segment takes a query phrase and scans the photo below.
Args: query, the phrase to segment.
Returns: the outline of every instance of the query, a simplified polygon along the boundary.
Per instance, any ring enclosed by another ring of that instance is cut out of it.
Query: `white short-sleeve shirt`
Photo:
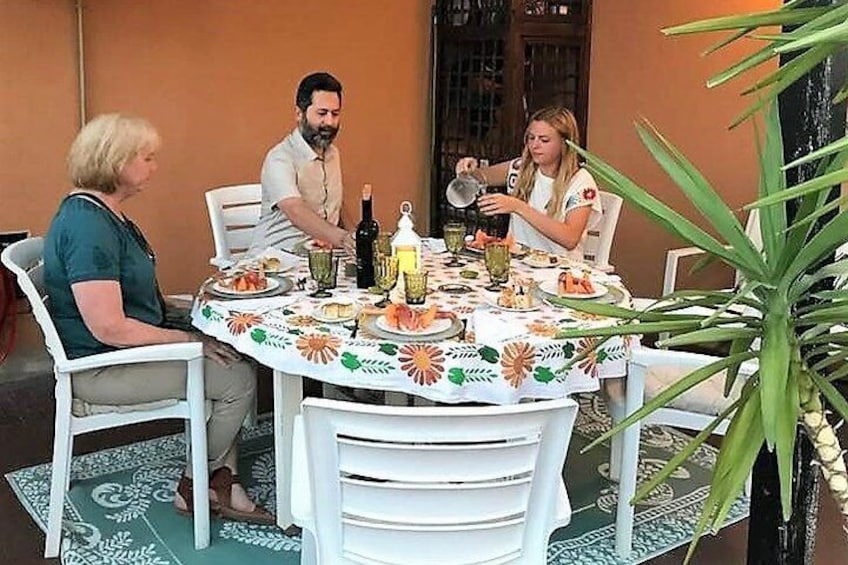
[[[512,214],[510,229],[516,242],[535,249],[539,249],[577,261],[583,261],[583,245],[587,231],[596,229],[602,220],[603,212],[595,180],[586,169],[580,168],[574,175],[568,185],[562,206],[560,217],[564,219],[570,210],[585,206],[591,206],[592,210],[582,237],[574,249],[569,250],[546,237],[518,214]],[[544,213],[551,198],[554,179],[546,176],[537,169],[534,179],[534,185],[528,202],[531,207]],[[516,159],[510,166],[507,179],[507,185],[510,193],[513,194],[520,164],[520,159]]]
[[[292,250],[296,243],[307,237],[277,206],[277,202],[285,198],[299,196],[318,216],[337,226],[339,222],[343,190],[339,150],[333,145],[327,148],[322,158],[306,142],[299,129],[295,128],[289,135],[267,153],[261,171],[262,196],[260,220],[254,231],[250,252],[260,252],[269,247]]]

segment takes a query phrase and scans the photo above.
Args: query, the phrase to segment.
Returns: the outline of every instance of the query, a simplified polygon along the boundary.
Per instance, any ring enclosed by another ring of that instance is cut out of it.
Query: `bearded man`
[[[352,233],[339,226],[343,191],[339,149],[333,143],[339,129],[342,97],[342,84],[334,77],[325,71],[304,76],[295,94],[297,127],[284,139],[267,153],[261,170],[262,199],[260,220],[254,232],[250,253],[255,253],[274,246],[291,252],[297,243],[306,239],[323,240],[354,255],[355,245]]]

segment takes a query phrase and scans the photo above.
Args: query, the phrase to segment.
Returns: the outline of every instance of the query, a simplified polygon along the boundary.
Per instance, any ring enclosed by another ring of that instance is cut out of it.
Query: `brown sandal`
[[[193,483],[192,479],[183,474],[179,482],[175,493],[181,496],[186,505],[186,509],[178,508],[175,503],[174,509],[177,513],[185,516],[192,517],[193,515]],[[220,513],[219,503],[210,500],[209,506],[211,514],[215,515]]]
[[[274,525],[276,522],[275,517],[257,503],[252,511],[241,511],[232,507],[231,502],[231,490],[233,484],[241,484],[238,475],[234,475],[230,469],[226,466],[218,469],[213,473],[210,482],[210,487],[216,494],[218,499],[217,504],[218,512],[221,517],[232,520],[264,525]]]

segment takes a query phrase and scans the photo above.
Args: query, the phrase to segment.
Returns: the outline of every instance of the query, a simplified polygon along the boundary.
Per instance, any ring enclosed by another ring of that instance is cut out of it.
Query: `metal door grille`
[[[438,2],[437,7],[440,21],[449,26],[460,26],[481,27],[507,24],[510,7],[510,0],[448,0]]]
[[[479,215],[475,205],[462,209],[455,209],[447,203],[444,192],[447,184],[453,179],[456,161],[463,156],[475,156],[496,163],[520,154],[525,124],[530,113],[546,105],[561,104],[573,110],[583,130],[587,113],[589,28],[591,0],[436,0],[434,8],[434,91],[433,102],[434,134],[431,182],[431,234],[440,237],[444,223],[453,220],[464,221],[470,233],[479,228],[491,230],[495,227],[489,219]]]
[[[573,17],[582,15],[584,0],[524,0],[524,13],[529,16],[569,16]]]
[[[458,159],[465,156],[476,156],[481,158],[498,159],[504,152],[501,146],[503,137],[502,125],[504,76],[504,41],[499,39],[466,38],[445,42],[441,50],[441,72],[437,78],[439,95],[436,101],[437,128],[439,132],[436,142],[435,153],[437,168],[436,184],[444,188],[454,176],[455,165]],[[476,206],[458,210],[448,204],[442,194],[439,200],[439,219],[446,221],[455,220],[464,222],[473,228],[486,224],[485,218],[478,217]]]
[[[524,93],[526,93],[527,117],[535,111],[546,106],[562,105],[578,113],[578,84],[580,76],[581,48],[577,46],[539,41],[527,41],[525,47]],[[581,122],[581,128],[586,126]]]

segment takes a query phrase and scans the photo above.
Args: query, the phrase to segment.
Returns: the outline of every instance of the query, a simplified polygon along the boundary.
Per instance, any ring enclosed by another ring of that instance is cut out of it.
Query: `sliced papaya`
[[[586,278],[582,278],[580,281],[581,292],[585,294],[594,294],[595,290],[590,279]]]
[[[435,320],[438,309],[435,305],[431,305],[428,309],[420,313],[418,317],[418,329],[424,329],[430,326],[433,322]]]
[[[386,322],[389,326],[395,328],[399,328],[399,309],[397,304],[392,303],[386,307],[384,317],[385,315]]]

